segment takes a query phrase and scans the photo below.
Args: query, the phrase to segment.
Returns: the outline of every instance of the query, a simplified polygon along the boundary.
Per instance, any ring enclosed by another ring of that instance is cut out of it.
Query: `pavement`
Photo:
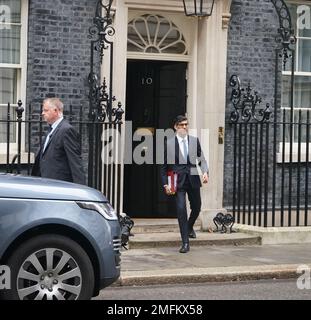
[[[129,243],[129,250],[122,249],[121,278],[113,285],[130,286],[181,283],[254,280],[265,279],[281,279],[298,278],[301,273],[297,272],[298,268],[311,268],[311,256],[310,243],[306,243],[271,245],[261,245],[260,238],[237,232],[229,234],[201,232],[198,226],[196,227],[197,239],[190,239],[190,252],[183,254],[179,253],[180,244],[180,237],[177,227],[172,220],[169,225],[153,227],[145,229],[138,224],[137,233],[133,229],[134,234]]]

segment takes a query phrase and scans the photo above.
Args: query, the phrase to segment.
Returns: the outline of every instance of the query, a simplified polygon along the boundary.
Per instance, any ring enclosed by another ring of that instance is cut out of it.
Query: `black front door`
[[[187,64],[182,62],[148,61],[128,61],[127,74],[126,121],[132,121],[133,132],[149,132],[154,141],[153,146],[153,152],[154,164],[137,164],[125,165],[124,178],[124,212],[128,214],[132,217],[175,217],[174,207],[171,199],[164,194],[160,178],[159,165],[155,165],[155,157],[156,153],[155,144],[155,137],[156,129],[163,129],[172,128],[172,120],[179,114],[185,114],[186,110],[186,72]],[[142,142],[133,142],[133,150]]]

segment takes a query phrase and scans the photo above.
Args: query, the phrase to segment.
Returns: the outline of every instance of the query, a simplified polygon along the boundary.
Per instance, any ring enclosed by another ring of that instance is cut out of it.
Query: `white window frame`
[[[277,161],[282,163],[283,159],[282,152],[284,147],[285,151],[284,158],[286,163],[290,161],[290,142],[283,143],[286,145],[283,145],[282,141],[279,145],[279,152],[277,155]],[[297,41],[295,49],[295,55],[296,53],[295,61],[294,76],[298,76],[311,77],[311,72],[296,71],[299,67],[299,41]],[[292,147],[292,158],[293,163],[298,161],[298,157],[299,143],[293,140]],[[300,151],[300,161],[306,161],[306,143],[302,142],[300,144],[301,153]],[[311,1],[304,1],[290,0],[286,3],[297,5],[305,5],[310,7],[310,13],[311,11]],[[294,104],[294,110],[298,112],[301,110],[310,110],[311,113],[311,108],[307,108],[296,106]],[[281,76],[291,76],[291,71],[283,71]],[[311,37],[300,37],[296,32],[295,36],[299,39],[310,39],[311,42]],[[311,142],[310,140],[309,153],[309,161],[311,161]],[[298,21],[292,21],[292,24],[296,24]],[[281,110],[287,109],[289,108],[282,108],[281,106]],[[293,134],[294,136],[294,131]]]
[[[18,99],[22,101],[24,109],[26,109],[26,92],[27,70],[27,53],[28,23],[28,14],[29,0],[21,0],[21,22],[20,51],[20,63],[16,64],[0,63],[0,70],[3,68],[11,68],[17,70],[17,84],[16,82],[17,101],[10,101],[11,106],[17,106]],[[0,143],[0,163],[6,163],[7,142],[3,143]],[[10,143],[10,162],[13,156],[17,153],[17,141]],[[24,152],[25,140],[25,127],[26,126],[22,125],[22,152]],[[0,104],[0,107],[7,109],[7,104]],[[15,115],[11,113],[11,118],[15,118]],[[25,110],[23,116],[23,121],[25,118]]]

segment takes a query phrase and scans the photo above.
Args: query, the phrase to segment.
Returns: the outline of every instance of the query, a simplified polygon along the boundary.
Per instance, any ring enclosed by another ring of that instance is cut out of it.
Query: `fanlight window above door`
[[[128,25],[128,44],[127,48],[129,52],[155,53],[172,54],[187,55],[187,49],[185,40],[180,30],[172,22],[161,16],[157,15],[150,15],[146,14],[132,20]]]

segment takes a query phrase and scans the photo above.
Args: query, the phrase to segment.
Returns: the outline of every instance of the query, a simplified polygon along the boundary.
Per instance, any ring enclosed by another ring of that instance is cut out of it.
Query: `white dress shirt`
[[[55,130],[56,128],[63,119],[63,117],[61,117],[51,125],[51,129],[52,128],[45,141],[43,151],[44,152],[47,145],[50,139],[50,138]]]
[[[188,136],[186,135],[185,137],[181,137],[178,135],[176,135],[178,140],[179,146],[179,147],[184,158],[187,159],[187,156],[189,152],[188,140]],[[187,153],[185,156],[184,152],[184,143],[183,141],[185,140],[186,147]]]

